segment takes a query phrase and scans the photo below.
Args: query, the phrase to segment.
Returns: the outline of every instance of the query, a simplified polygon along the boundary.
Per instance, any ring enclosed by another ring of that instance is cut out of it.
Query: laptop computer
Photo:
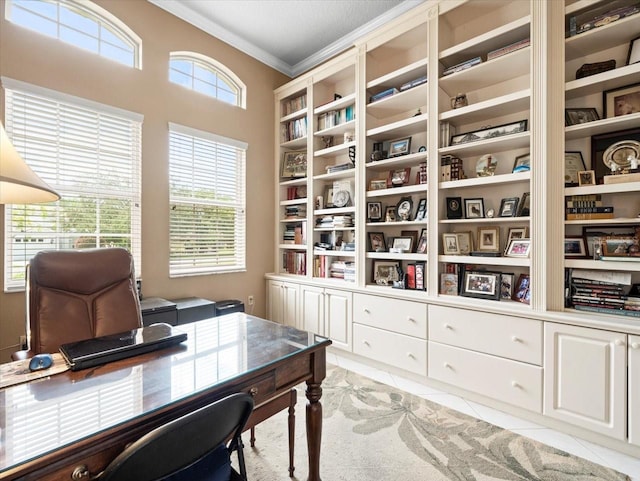
[[[187,334],[174,328],[170,324],[158,323],[140,328],[115,334],[60,345],[60,352],[72,371],[84,369],[168,347],[182,342],[187,339]]]

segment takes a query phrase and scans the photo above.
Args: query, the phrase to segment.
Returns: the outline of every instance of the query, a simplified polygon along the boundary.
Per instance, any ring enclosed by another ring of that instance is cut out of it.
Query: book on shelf
[[[479,64],[482,63],[482,58],[478,56],[445,69],[442,74],[443,77],[455,73],[462,71]]]
[[[573,283],[592,284],[602,285],[603,286],[615,284],[623,286],[630,286],[632,283],[632,275],[630,272],[614,271],[608,271],[592,269],[573,269],[571,273],[572,281]]]
[[[614,212],[608,213],[578,213],[566,214],[566,220],[593,220],[614,219]]]
[[[307,136],[307,121],[306,117],[302,117],[302,118],[294,120],[281,124],[280,131],[281,129],[281,143],[285,143],[295,139],[302,138]]]
[[[574,307],[576,310],[592,312],[603,314],[614,315],[621,315],[631,317],[635,317],[640,318],[640,310],[626,309],[620,309],[604,307],[600,306],[584,305],[575,305]]]
[[[283,253],[283,271],[290,274],[301,275],[306,275],[306,252],[287,251]]]
[[[389,88],[385,90],[371,96],[370,95],[369,102],[371,103],[382,99],[393,95],[399,93],[398,89],[396,88]]]
[[[500,48],[488,52],[487,57],[487,61],[507,54],[529,46],[530,44],[530,38],[524,39]]]
[[[576,214],[597,213],[614,213],[614,206],[600,206],[598,207],[568,207],[565,209],[567,214]]]
[[[582,195],[573,195],[565,197],[565,204],[566,208],[577,208],[598,207],[602,206],[602,194],[584,194]]]
[[[407,82],[401,85],[400,90],[400,91],[404,91],[409,89],[420,85],[426,83],[428,79],[427,75],[423,75],[413,80]]]
[[[351,162],[350,161],[345,163],[326,167],[327,174],[328,173],[332,173],[351,169],[355,168],[355,165]]]
[[[322,131],[353,120],[355,119],[355,112],[354,105],[351,105],[344,108],[335,110],[328,111],[318,115],[318,131]]]
[[[290,114],[301,110],[306,108],[307,104],[306,103],[306,98],[307,100],[306,93],[297,97],[283,101],[282,105],[283,107],[283,115],[286,116]]]

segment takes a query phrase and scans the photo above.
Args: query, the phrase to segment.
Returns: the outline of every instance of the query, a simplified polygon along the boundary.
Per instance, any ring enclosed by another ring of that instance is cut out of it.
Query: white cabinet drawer
[[[427,372],[427,341],[366,326],[354,324],[353,329],[353,353],[394,366],[398,368],[424,376]]]
[[[427,331],[427,305],[423,303],[355,293],[353,301],[353,322],[424,339],[426,339]]]
[[[539,367],[454,347],[443,345],[429,340],[428,355],[429,377],[502,401],[539,413],[542,411],[542,381],[543,369]]]
[[[509,316],[462,309],[429,305],[429,340],[441,343],[473,350],[541,366],[543,351],[543,326],[541,321]]]

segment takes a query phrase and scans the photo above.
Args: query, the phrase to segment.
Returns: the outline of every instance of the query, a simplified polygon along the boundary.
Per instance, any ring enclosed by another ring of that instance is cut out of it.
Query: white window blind
[[[245,170],[246,144],[242,142],[170,123],[170,152],[169,156],[170,174],[170,277],[241,271],[246,270],[246,225]]]
[[[45,249],[67,249],[120,246],[132,251],[137,275],[141,273],[141,181],[140,177],[141,151],[141,116],[37,87],[3,78],[5,89],[6,130],[14,145],[28,165],[46,182],[61,195],[61,199],[55,203],[5,206],[5,291],[24,289],[26,263],[39,251]]]

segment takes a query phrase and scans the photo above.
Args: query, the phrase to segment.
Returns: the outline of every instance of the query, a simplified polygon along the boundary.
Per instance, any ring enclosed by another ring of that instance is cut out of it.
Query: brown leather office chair
[[[122,248],[100,248],[96,249],[41,251],[32,258],[27,271],[27,315],[29,342],[29,350],[16,352],[11,356],[15,360],[24,359],[40,353],[56,353],[61,344],[131,330],[142,326],[142,318],[136,286],[133,259],[129,252]]]

